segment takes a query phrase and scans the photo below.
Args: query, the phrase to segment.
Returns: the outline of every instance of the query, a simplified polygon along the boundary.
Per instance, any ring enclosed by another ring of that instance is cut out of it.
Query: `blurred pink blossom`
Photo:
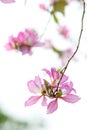
[[[58,31],[64,38],[68,38],[69,36],[70,31],[69,30],[67,27],[68,26],[63,25],[59,25],[58,30]]]
[[[66,65],[67,62],[72,55],[73,55],[74,51],[72,48],[69,48],[63,51],[61,51],[61,54],[59,56],[61,60],[62,66]],[[74,61],[78,61],[77,57],[74,57],[73,59]]]
[[[9,41],[5,46],[6,50],[14,50],[14,49],[18,50],[22,52],[22,54],[32,54],[32,48],[35,47],[40,47],[44,45],[44,43],[40,42],[39,39],[38,34],[33,30],[27,29],[26,28],[24,32],[19,32],[17,37],[11,36],[9,37]]]
[[[47,11],[47,8],[45,4],[39,4],[39,6],[42,10]]]
[[[70,48],[69,48],[64,51],[62,51],[62,55],[60,55],[61,60],[62,64],[62,66],[64,66],[72,55],[73,55],[73,50]]]
[[[15,2],[15,0],[0,0],[1,2],[6,4]]]

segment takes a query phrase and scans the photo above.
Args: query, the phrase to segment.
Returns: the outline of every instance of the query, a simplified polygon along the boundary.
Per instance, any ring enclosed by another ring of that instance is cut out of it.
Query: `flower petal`
[[[80,100],[80,97],[76,95],[72,94],[69,94],[63,97],[60,98],[69,103],[74,103]]]
[[[57,110],[58,106],[58,102],[56,98],[55,100],[52,101],[48,104],[47,109],[47,114],[53,113],[53,112]]]
[[[34,82],[35,80],[35,83],[38,88],[42,88],[42,85],[41,80],[39,76],[36,76]]]
[[[41,91],[40,90],[37,86],[33,80],[31,80],[27,82],[27,84],[29,91],[33,93],[37,93]]]
[[[42,101],[42,106],[47,106],[47,99],[44,95]]]
[[[24,44],[24,42],[26,39],[24,32],[19,32],[17,38],[18,45],[20,42],[20,44]]]
[[[8,43],[4,46],[6,50],[8,50],[9,51],[14,49],[13,45],[11,44],[13,43],[8,42],[10,43]]]
[[[72,82],[68,82],[60,85],[62,86],[60,87],[63,93],[63,95],[67,95],[71,93],[73,90],[76,94],[76,91],[73,87],[73,83]]]
[[[30,106],[36,104],[37,102],[41,97],[42,96],[32,96],[25,102],[25,106]]]
[[[50,71],[44,68],[43,71],[44,71],[49,75],[50,79],[52,76]]]
[[[64,75],[63,74],[63,79],[62,77],[61,83],[63,83],[67,81],[68,80],[68,76]],[[61,73],[60,76],[61,78]]]
[[[51,68],[51,72],[53,79],[54,80],[60,79],[59,78],[59,74],[56,70],[55,68]]]

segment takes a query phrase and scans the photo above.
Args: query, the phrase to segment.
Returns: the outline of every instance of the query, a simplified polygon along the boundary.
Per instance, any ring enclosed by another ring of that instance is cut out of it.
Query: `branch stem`
[[[66,71],[68,66],[70,62],[76,54],[79,48],[81,41],[82,34],[83,30],[83,25],[85,13],[85,2],[86,1],[82,0],[83,4],[83,11],[81,21],[81,28],[78,40],[78,43],[76,49],[71,57],[70,57],[65,66],[61,71],[61,76],[59,81],[58,84],[57,91],[59,86],[59,85],[64,75],[65,71]]]

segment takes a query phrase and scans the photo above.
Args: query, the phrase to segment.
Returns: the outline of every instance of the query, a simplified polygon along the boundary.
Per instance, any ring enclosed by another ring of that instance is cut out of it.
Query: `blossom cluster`
[[[32,48],[35,47],[39,47],[44,45],[45,44],[39,41],[39,37],[37,33],[33,30],[27,29],[26,28],[24,32],[19,32],[17,36],[18,37],[11,36],[10,35],[9,40],[8,44],[7,42],[5,46],[6,50],[9,50],[7,51],[12,50],[18,50],[22,52],[22,54],[27,54],[27,53],[31,55],[32,53]]]
[[[25,102],[25,106],[30,106],[35,104],[39,101],[38,100],[42,98],[42,106],[46,106],[47,108],[47,114],[48,114],[52,113],[56,111],[58,107],[58,100],[61,99],[69,103],[74,103],[80,100],[80,97],[75,94],[73,94],[73,92],[76,93],[76,91],[73,87],[73,85],[72,81],[68,81],[68,76],[67,76],[64,74],[62,78],[62,80],[61,78],[62,74],[63,73],[59,70],[56,70],[56,69],[52,67],[51,70],[45,69],[43,69],[48,76],[49,77],[49,81],[45,79],[41,79],[39,75],[34,78],[36,79],[28,81],[27,84],[28,88],[30,92],[36,94],[33,96],[29,97],[29,99]],[[49,103],[47,102],[48,100],[49,98]],[[61,81],[59,80],[61,79]]]

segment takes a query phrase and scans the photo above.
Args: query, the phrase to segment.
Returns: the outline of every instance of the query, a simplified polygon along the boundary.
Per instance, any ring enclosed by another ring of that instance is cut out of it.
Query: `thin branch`
[[[70,62],[73,58],[77,52],[79,48],[81,40],[83,29],[83,25],[85,12],[85,2],[86,1],[82,0],[83,2],[83,10],[81,22],[81,28],[78,40],[78,43],[75,51],[72,56],[71,56],[67,62],[67,63],[63,69],[62,69],[61,74],[60,81],[59,79],[57,90],[58,90],[59,85],[62,79],[67,68]]]
[[[48,20],[46,24],[43,32],[40,37],[41,40],[47,30],[47,28],[51,20],[51,15],[50,15]]]

